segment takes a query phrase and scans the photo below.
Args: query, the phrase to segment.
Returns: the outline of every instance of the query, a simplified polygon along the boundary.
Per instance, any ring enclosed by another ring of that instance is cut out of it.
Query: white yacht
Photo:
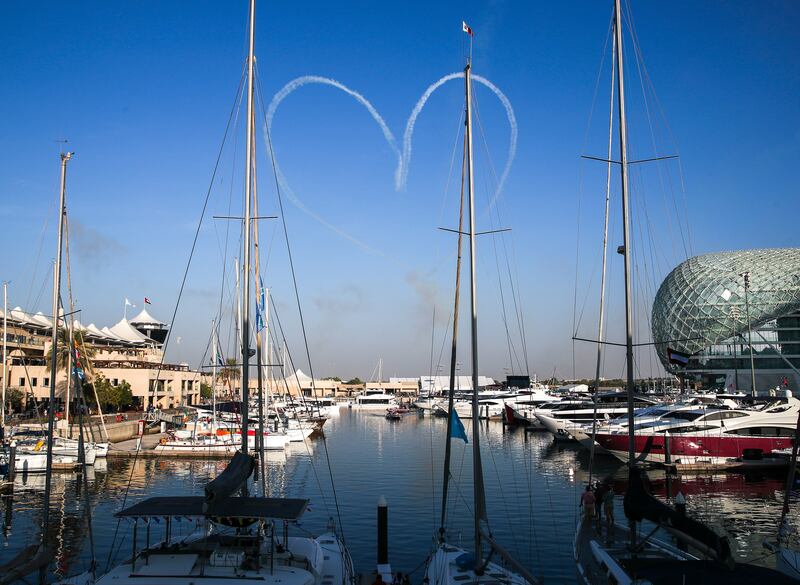
[[[369,390],[369,389],[355,397],[351,405],[353,408],[368,409],[377,409],[384,410],[388,408],[398,407],[399,403],[394,395],[386,393],[379,389]]]

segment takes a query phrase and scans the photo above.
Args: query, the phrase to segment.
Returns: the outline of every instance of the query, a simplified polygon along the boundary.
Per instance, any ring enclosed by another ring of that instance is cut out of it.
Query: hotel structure
[[[199,403],[201,382],[209,376],[199,371],[191,370],[187,364],[174,364],[165,360],[163,346],[170,326],[154,318],[145,309],[130,320],[124,318],[113,326],[99,328],[93,323],[86,326],[74,320],[75,330],[80,332],[91,357],[92,369],[95,376],[101,376],[115,386],[126,382],[130,385],[135,405],[145,409],[151,406],[163,408]],[[47,357],[50,353],[53,322],[51,318],[40,313],[31,314],[16,306],[4,316],[0,310],[0,321],[5,317],[7,326],[6,342],[7,357],[4,365],[8,389],[20,389],[29,405],[32,400],[42,404],[48,403],[51,383]],[[66,370],[61,368],[55,381],[55,395],[60,404],[66,397]]]

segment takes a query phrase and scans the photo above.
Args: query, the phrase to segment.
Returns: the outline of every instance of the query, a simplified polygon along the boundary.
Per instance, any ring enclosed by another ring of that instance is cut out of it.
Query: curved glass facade
[[[652,332],[658,355],[667,370],[674,372],[678,369],[667,359],[667,347],[692,355],[687,370],[749,368],[748,324],[743,272],[749,272],[750,287],[748,291],[749,316],[753,332],[753,348],[757,359],[756,368],[789,368],[788,360],[796,367],[800,366],[800,318],[792,313],[800,311],[800,248],[772,248],[707,254],[690,258],[676,267],[662,283],[655,297],[652,310]]]

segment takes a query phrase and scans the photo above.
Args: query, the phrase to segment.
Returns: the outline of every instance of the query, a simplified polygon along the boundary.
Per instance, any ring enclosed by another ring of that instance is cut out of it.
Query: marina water
[[[422,582],[424,561],[432,546],[439,526],[444,438],[447,420],[407,414],[401,421],[387,421],[381,411],[357,411],[344,408],[325,424],[326,437],[293,444],[284,452],[267,453],[268,495],[309,498],[311,507],[295,530],[321,533],[332,517],[340,525],[358,571],[371,574],[376,564],[376,505],[381,494],[389,503],[389,557],[393,570],[411,574],[412,583]],[[494,537],[546,583],[575,583],[572,541],[579,513],[578,500],[588,478],[588,454],[576,446],[553,443],[551,435],[507,428],[498,422],[483,422],[482,448],[489,521]],[[131,555],[131,523],[113,518],[125,500],[129,505],[155,495],[201,495],[206,482],[225,468],[225,460],[111,459],[91,470],[87,487],[75,473],[54,475],[52,543],[58,548],[54,568],[69,574],[85,570],[91,557],[83,491],[88,488],[93,524],[94,550],[100,572]],[[764,537],[773,537],[780,514],[783,485],[782,476],[708,475],[674,478],[651,473],[654,492],[662,498],[680,491],[687,497],[689,513],[728,533],[735,557],[770,565],[774,562],[760,546]],[[17,476],[13,492],[3,496],[3,529],[0,564],[25,547],[38,542],[44,476]],[[471,504],[471,444],[454,439],[448,523],[449,541],[470,547],[472,537]],[[617,522],[623,519],[622,502],[627,469],[614,459],[597,457],[594,478],[614,477]],[[190,520],[173,523],[173,533],[188,534],[196,528]],[[150,525],[153,543],[163,535],[163,523]],[[143,530],[139,527],[139,544],[144,542]]]

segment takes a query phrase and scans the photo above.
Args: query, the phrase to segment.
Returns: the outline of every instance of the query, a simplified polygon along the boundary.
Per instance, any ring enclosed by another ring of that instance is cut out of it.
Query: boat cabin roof
[[[124,518],[172,517],[176,516],[193,517],[215,516],[231,518],[264,518],[293,521],[299,519],[306,510],[309,500],[305,499],[249,497],[229,497],[208,506],[203,496],[164,496],[148,498],[116,513],[115,517]]]

